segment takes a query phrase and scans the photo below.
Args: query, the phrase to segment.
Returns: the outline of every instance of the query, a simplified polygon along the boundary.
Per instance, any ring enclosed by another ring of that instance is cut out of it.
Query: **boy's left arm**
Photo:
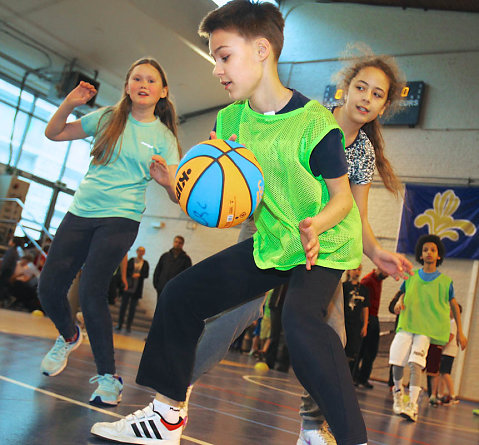
[[[316,264],[320,246],[318,236],[325,231],[333,227],[345,218],[351,209],[353,204],[353,200],[347,174],[338,178],[328,179],[324,178],[331,198],[322,211],[313,217],[309,217],[301,221],[299,225],[301,240],[306,256],[306,269],[311,271],[311,267]]]
[[[467,343],[467,339],[465,335],[463,334],[461,317],[459,308],[458,303],[457,303],[455,298],[450,299],[450,306],[453,313],[453,315],[457,325],[457,337],[456,342],[457,340],[458,345],[460,345],[462,350],[466,349]]]

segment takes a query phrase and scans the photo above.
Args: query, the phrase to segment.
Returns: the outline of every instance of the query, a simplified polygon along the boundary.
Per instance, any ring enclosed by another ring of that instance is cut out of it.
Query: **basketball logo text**
[[[258,183],[257,199],[257,203],[259,203],[262,199],[262,198],[264,191],[264,187],[261,180],[259,180]]]
[[[183,171],[181,176],[178,179],[176,186],[176,195],[178,200],[180,200],[182,190],[184,189],[185,185],[185,183],[189,180],[189,176],[191,173],[191,169],[186,170],[188,171]]]

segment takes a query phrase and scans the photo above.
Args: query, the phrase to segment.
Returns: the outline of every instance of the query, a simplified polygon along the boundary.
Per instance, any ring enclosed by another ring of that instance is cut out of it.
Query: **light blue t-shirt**
[[[427,282],[432,281],[442,274],[437,269],[435,272],[429,273],[425,272],[423,269],[419,269],[417,272],[422,280]],[[449,301],[456,297],[455,296],[454,292],[453,283],[451,282],[449,290]],[[405,291],[405,282],[403,282],[400,287],[400,291],[404,293]]]
[[[145,194],[147,183],[152,179],[149,173],[149,168],[154,154],[161,155],[166,161],[168,165],[175,165],[179,163],[179,157],[176,138],[170,130],[158,119],[152,122],[146,123],[137,121],[129,114],[123,134],[116,145],[112,158],[107,165],[95,165],[91,162],[87,172],[74,196],[73,202],[69,209],[71,213],[81,217],[121,217],[139,221],[145,209]],[[93,137],[97,129],[98,122],[105,109],[93,112],[81,118],[81,124],[84,132]]]

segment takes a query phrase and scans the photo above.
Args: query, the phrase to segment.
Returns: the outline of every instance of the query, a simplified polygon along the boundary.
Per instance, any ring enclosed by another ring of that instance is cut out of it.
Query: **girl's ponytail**
[[[402,183],[396,175],[391,164],[384,154],[384,140],[381,131],[381,125],[378,118],[362,126],[362,128],[373,145],[375,153],[375,161],[376,167],[385,187],[397,197],[400,193],[402,189]]]

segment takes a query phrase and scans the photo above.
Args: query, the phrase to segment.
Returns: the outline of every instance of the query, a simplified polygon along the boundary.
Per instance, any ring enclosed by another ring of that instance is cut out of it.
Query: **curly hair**
[[[348,45],[343,57],[347,63],[339,72],[334,75],[338,88],[348,91],[351,82],[363,68],[373,67],[382,71],[387,77],[389,81],[389,88],[386,102],[387,106],[385,114],[390,116],[398,110],[401,97],[401,93],[405,84],[405,77],[393,57],[386,55],[375,55],[367,45],[361,43],[357,43],[353,45]],[[381,125],[378,118],[363,125],[362,129],[366,134],[374,147],[376,162],[376,167],[386,188],[395,195],[397,196],[402,189],[402,185],[399,179],[396,175],[390,163],[384,153],[384,142],[381,131]],[[354,52],[359,52],[359,55],[350,55]]]
[[[439,266],[443,261],[445,254],[445,249],[444,245],[441,240],[437,235],[431,234],[423,235],[418,239],[415,248],[415,255],[416,261],[423,265],[424,261],[422,258],[422,251],[424,244],[430,242],[435,244],[438,250],[438,259],[436,265]]]

